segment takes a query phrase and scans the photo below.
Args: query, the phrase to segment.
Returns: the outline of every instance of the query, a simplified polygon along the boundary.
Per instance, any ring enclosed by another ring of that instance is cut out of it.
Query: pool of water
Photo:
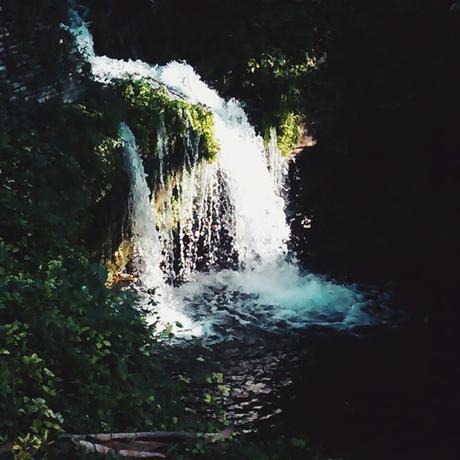
[[[450,422],[460,408],[460,400],[455,382],[460,382],[459,371],[446,373],[446,359],[453,359],[445,343],[433,348],[430,329],[421,323],[405,322],[397,328],[385,326],[362,326],[345,331],[322,326],[312,327],[296,333],[258,331],[254,330],[238,340],[219,341],[207,348],[208,357],[219,366],[230,392],[218,402],[239,433],[255,433],[261,439],[269,439],[282,434],[307,439],[312,448],[322,447],[331,458],[366,460],[459,458],[453,453],[460,431],[457,424]],[[203,412],[204,417],[214,417],[211,409]],[[440,358],[440,350],[446,351],[446,357]],[[174,346],[188,347],[183,343]]]

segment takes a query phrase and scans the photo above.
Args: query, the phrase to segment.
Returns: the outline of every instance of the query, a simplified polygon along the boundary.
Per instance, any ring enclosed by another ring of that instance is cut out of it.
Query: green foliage
[[[319,63],[317,59],[306,52],[303,61],[297,62],[278,49],[276,49],[271,52],[263,52],[258,59],[255,58],[249,59],[247,67],[248,68],[248,72],[254,74],[259,72],[263,73],[267,76],[278,79],[287,79],[294,80],[300,77],[304,77],[311,71],[318,69]],[[252,82],[251,86],[255,86]]]
[[[299,57],[278,49],[264,51],[257,57],[249,59],[244,74],[242,85],[253,98],[257,108],[261,113],[257,118],[260,129],[264,130],[268,129],[270,125],[274,125],[278,131],[291,130],[290,134],[282,134],[282,138],[293,134],[291,126],[299,123],[299,119],[305,111],[304,100],[308,86],[308,80],[322,67],[326,59],[325,55],[319,56],[311,50],[305,51],[303,55]],[[293,115],[298,112],[298,116]]]
[[[0,432],[20,444],[19,436],[30,436],[37,448],[63,430],[81,432],[120,429],[136,429],[140,423],[147,429],[166,424],[171,417],[178,415],[170,398],[171,388],[166,390],[168,383],[162,380],[159,359],[152,356],[156,349],[151,328],[146,326],[142,313],[133,308],[134,298],[128,294],[112,293],[104,287],[105,273],[100,267],[93,265],[82,255],[51,260],[34,272],[26,272],[24,266],[17,261],[15,247],[1,243],[1,254],[2,267],[6,267],[8,275],[2,280],[0,345],[1,355],[0,374],[1,390],[0,405],[2,413]]]
[[[280,125],[278,129],[278,145],[281,152],[285,156],[289,155],[298,142],[301,134],[301,117],[291,112],[284,115],[281,119]]]
[[[115,83],[115,89],[121,96],[127,107],[126,120],[136,136],[139,147],[144,154],[155,154],[157,146],[158,130],[165,129],[167,134],[168,150],[171,156],[168,160],[178,167],[182,166],[185,152],[185,138],[190,137],[195,141],[200,156],[210,161],[214,160],[219,150],[219,146],[213,134],[213,116],[204,106],[190,103],[181,99],[172,97],[162,85],[155,89],[145,80],[122,80]]]
[[[220,147],[214,135],[214,120],[212,114],[201,105],[186,104],[189,106],[185,109],[189,118],[191,126],[203,139],[203,146],[204,152],[203,156],[209,161],[214,161],[220,149]]]

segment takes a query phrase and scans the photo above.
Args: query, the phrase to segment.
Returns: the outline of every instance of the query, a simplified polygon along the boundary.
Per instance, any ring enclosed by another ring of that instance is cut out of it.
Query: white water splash
[[[204,83],[191,67],[184,63],[172,62],[162,67],[149,65],[141,61],[125,61],[95,55],[91,33],[76,12],[71,12],[72,30],[78,49],[90,63],[94,79],[105,84],[117,78],[146,79],[155,89],[161,84],[167,87],[172,97],[178,97],[207,106],[214,116],[214,133],[220,145],[217,161],[211,164],[199,159],[196,146],[188,137],[184,138],[186,154],[183,169],[174,175],[164,172],[164,162],[168,156],[168,135],[164,123],[157,127],[158,139],[156,156],[159,161],[157,187],[151,202],[143,168],[132,134],[124,124],[119,130],[125,142],[125,152],[132,185],[130,204],[133,239],[136,250],[136,267],[143,292],[155,289],[153,312],[157,310],[162,325],[182,323],[184,335],[228,336],[232,326],[277,330],[314,324],[344,327],[372,323],[375,319],[364,311],[367,303],[364,295],[351,287],[337,285],[310,274],[304,277],[296,266],[286,261],[290,231],[284,211],[285,205],[287,160],[282,157],[276,144],[276,133],[272,132],[267,151],[249,122],[241,105],[235,100],[226,101]],[[236,255],[240,269],[220,269],[231,265]],[[178,279],[186,282],[175,289],[170,283]]]
[[[333,327],[339,329],[344,329],[358,325],[370,325],[375,323],[375,317],[365,312],[364,307],[371,304],[371,300],[363,293],[348,286],[339,285],[312,274],[302,276],[294,265],[285,262],[261,271],[243,271],[223,270],[219,272],[198,274],[193,282],[185,283],[176,289],[176,297],[182,304],[187,305],[187,312],[210,338],[219,340],[223,337],[236,339],[246,331],[262,330],[279,332],[297,330],[313,325]]]

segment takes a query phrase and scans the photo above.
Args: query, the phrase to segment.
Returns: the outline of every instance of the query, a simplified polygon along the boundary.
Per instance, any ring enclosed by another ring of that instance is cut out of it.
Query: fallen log
[[[89,438],[102,442],[108,442],[114,440],[161,440],[178,441],[193,439],[199,437],[199,434],[195,434],[184,432],[163,432],[144,432],[122,433],[108,433],[86,434],[68,434],[61,436],[64,438],[68,438],[76,440],[82,440]]]
[[[117,454],[124,457],[139,458],[167,458],[164,454],[157,452],[151,452],[131,450],[126,449],[116,450],[112,448],[105,446],[104,445],[83,440],[74,441],[77,446],[83,450],[88,453],[96,453],[104,455]]]
[[[136,451],[132,450],[120,450],[119,449],[118,454],[125,457],[144,458],[161,458],[165,459],[168,458],[164,454],[157,452]]]
[[[166,455],[156,450],[169,446],[166,443],[179,442],[196,439],[203,439],[209,442],[215,442],[224,440],[230,438],[233,433],[233,427],[231,426],[217,433],[164,432],[160,431],[152,432],[116,433],[74,434],[65,434],[60,438],[69,439],[79,448],[84,450],[88,453],[96,453],[104,455],[117,454],[123,457],[138,458],[166,458]]]
[[[227,439],[233,434],[233,427],[231,426],[219,432],[215,433],[200,433],[178,432],[165,432],[161,431],[147,432],[119,433],[107,433],[85,434],[66,434],[60,437],[65,438],[69,438],[73,440],[84,440],[88,438],[105,443],[116,440],[123,441],[133,440],[138,441],[152,440],[169,441],[182,441],[200,438],[212,441]]]
[[[131,441],[127,444],[123,442],[117,441],[110,441],[105,443],[106,446],[117,450],[128,449],[128,450],[147,451],[147,452],[151,451],[155,451],[163,448],[168,446],[168,444],[163,442],[151,441],[140,441],[134,440],[136,441]]]

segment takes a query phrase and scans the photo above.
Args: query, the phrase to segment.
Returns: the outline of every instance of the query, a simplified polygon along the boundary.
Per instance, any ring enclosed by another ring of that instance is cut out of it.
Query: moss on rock
[[[158,137],[157,133],[163,121],[168,135],[168,148],[173,156],[172,160],[178,165],[182,166],[185,153],[184,138],[188,136],[196,139],[200,157],[213,162],[219,150],[219,145],[214,136],[213,129],[214,123],[212,115],[204,106],[197,104],[192,104],[186,101],[172,97],[164,87],[153,88],[147,80],[120,80],[113,84],[115,88],[120,95],[125,106],[127,123],[133,131],[141,151],[145,155],[153,154],[156,150]]]

